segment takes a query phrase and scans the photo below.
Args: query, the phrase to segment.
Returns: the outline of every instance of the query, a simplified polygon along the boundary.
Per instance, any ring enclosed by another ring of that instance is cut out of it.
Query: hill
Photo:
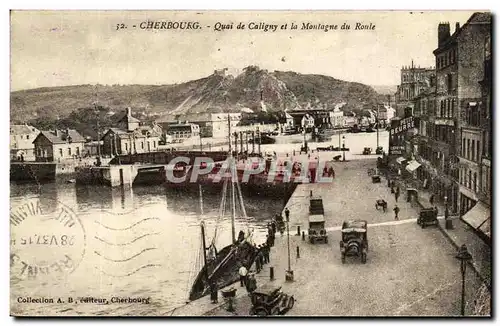
[[[11,122],[29,122],[35,119],[55,120],[67,118],[75,111],[92,108],[96,102],[110,111],[115,111],[130,107],[136,112],[141,112],[147,115],[158,115],[190,113],[239,111],[244,107],[255,109],[265,107],[271,111],[291,110],[318,107],[331,107],[337,103],[346,102],[349,108],[360,108],[365,104],[375,104],[380,96],[373,88],[364,84],[343,81],[327,76],[278,71],[269,72],[256,66],[249,66],[239,75],[235,77],[227,74],[224,68],[207,77],[179,84],[167,85],[82,85],[33,89],[11,92]]]

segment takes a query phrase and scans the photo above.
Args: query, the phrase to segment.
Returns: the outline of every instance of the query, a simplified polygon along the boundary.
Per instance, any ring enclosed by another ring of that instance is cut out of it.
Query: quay
[[[290,210],[289,232],[291,267],[295,275],[292,282],[285,281],[285,272],[288,268],[287,232],[282,236],[277,233],[275,245],[271,250],[271,260],[256,277],[258,285],[271,284],[282,287],[282,291],[295,297],[295,306],[285,314],[291,316],[458,316],[460,312],[460,297],[461,285],[460,262],[455,258],[456,248],[448,242],[453,238],[469,245],[482,246],[461,236],[463,232],[460,219],[454,218],[456,230],[444,230],[442,224],[437,227],[420,228],[415,221],[419,211],[418,203],[406,201],[404,191],[396,204],[400,207],[399,221],[395,221],[392,209],[397,202],[384,181],[373,184],[366,170],[376,166],[375,158],[334,163],[336,177],[331,184],[312,183],[299,185],[285,206]],[[226,310],[227,305],[219,295],[219,304],[211,304],[208,296],[160,314],[167,316],[247,316],[251,306],[250,299],[244,287],[236,283],[231,286],[237,289],[233,313]],[[340,238],[340,227],[343,221],[349,219],[364,219],[368,221],[368,232],[369,250],[366,265],[354,257],[348,258],[345,264],[341,263],[339,244]],[[298,233],[297,227],[307,235],[309,200],[311,193],[315,196],[322,196],[329,239],[328,244],[311,244]],[[475,295],[483,283],[474,270],[478,267],[483,267],[482,274],[488,274],[491,267],[480,263],[480,256],[475,256],[474,268],[467,269],[466,280],[466,315],[472,315]],[[374,204],[377,199],[384,199],[389,203],[387,212],[375,209]],[[274,267],[274,280],[270,279],[269,268]],[[443,210],[440,206],[440,223],[443,218]],[[443,232],[454,232],[448,237],[443,236]],[[297,247],[300,252],[300,258],[296,253]]]

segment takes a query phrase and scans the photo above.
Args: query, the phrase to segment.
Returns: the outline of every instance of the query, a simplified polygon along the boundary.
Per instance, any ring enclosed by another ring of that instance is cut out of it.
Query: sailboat
[[[210,293],[210,285],[213,281],[219,289],[225,287],[238,281],[239,277],[238,271],[241,266],[245,266],[248,271],[255,260],[258,253],[256,248],[252,242],[252,230],[248,229],[246,233],[242,230],[236,239],[235,223],[236,213],[236,197],[238,197],[238,202],[244,218],[247,218],[240,185],[239,184],[235,165],[230,145],[229,150],[229,176],[225,176],[223,185],[221,203],[219,213],[219,220],[223,217],[225,212],[227,200],[226,201],[228,186],[230,189],[230,193],[232,242],[218,252],[215,244],[217,236],[217,227],[216,227],[214,236],[209,246],[206,245],[205,224],[201,222],[201,227],[203,266],[195,278],[189,293],[189,300],[196,300]],[[202,188],[199,184],[200,194],[200,205],[202,209]]]

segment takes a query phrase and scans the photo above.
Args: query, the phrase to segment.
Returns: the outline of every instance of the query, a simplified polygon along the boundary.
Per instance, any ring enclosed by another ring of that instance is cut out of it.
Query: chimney
[[[460,27],[460,23],[458,22],[456,22],[455,29],[455,33],[457,33],[459,31]]]
[[[131,117],[131,108],[129,107],[128,106],[126,110],[127,114],[127,117]]]
[[[71,129],[66,129],[66,135],[69,136],[70,130]]]
[[[450,36],[450,27],[449,23],[440,23],[438,27],[438,47],[442,46]]]
[[[55,129],[54,132],[55,136],[59,136],[59,133],[57,129]]]

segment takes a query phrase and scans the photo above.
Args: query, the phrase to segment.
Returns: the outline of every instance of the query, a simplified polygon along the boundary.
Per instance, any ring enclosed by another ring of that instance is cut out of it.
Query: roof
[[[72,129],[69,129],[64,131],[58,130],[57,136],[54,131],[40,131],[40,134],[35,138],[34,143],[39,136],[42,135],[46,138],[53,144],[60,144],[67,143],[68,141],[68,136],[71,137],[71,140],[73,143],[78,142],[85,142],[85,141],[84,137],[80,135],[77,131]]]
[[[112,132],[117,135],[123,135],[121,136],[128,135],[133,136],[137,138],[140,138],[147,137],[147,133],[149,132],[151,137],[159,137],[161,136],[161,132],[159,132],[154,128],[150,126],[139,126],[138,128],[133,131],[129,131],[118,128],[110,128],[105,132],[101,138],[101,139],[105,137],[107,133]]]
[[[25,124],[21,125],[11,125],[10,128],[10,134],[14,134],[18,135],[21,134],[26,134],[37,133],[40,131],[39,130],[32,126]]]
[[[128,114],[127,110],[126,110],[116,114],[111,119],[117,122],[123,121],[126,117],[128,122],[140,122],[140,120],[132,116],[128,116]]]
[[[319,214],[315,215],[309,215],[309,222],[315,223],[320,222],[325,222],[325,218],[323,214]]]
[[[271,284],[267,283],[255,289],[254,293],[262,294],[267,295],[271,295],[281,289],[281,286]]]
[[[354,231],[359,232],[361,232],[360,231],[356,229],[366,230],[367,225],[367,221],[365,220],[347,220],[349,221],[344,221],[342,226],[343,232],[345,231],[349,232],[349,229],[354,229]]]
[[[440,53],[441,51],[446,49],[450,45],[455,42],[458,37],[461,33],[468,25],[476,23],[487,23],[491,24],[491,13],[487,12],[476,12],[468,19],[466,23],[457,30],[440,46],[433,51],[434,54]]]

